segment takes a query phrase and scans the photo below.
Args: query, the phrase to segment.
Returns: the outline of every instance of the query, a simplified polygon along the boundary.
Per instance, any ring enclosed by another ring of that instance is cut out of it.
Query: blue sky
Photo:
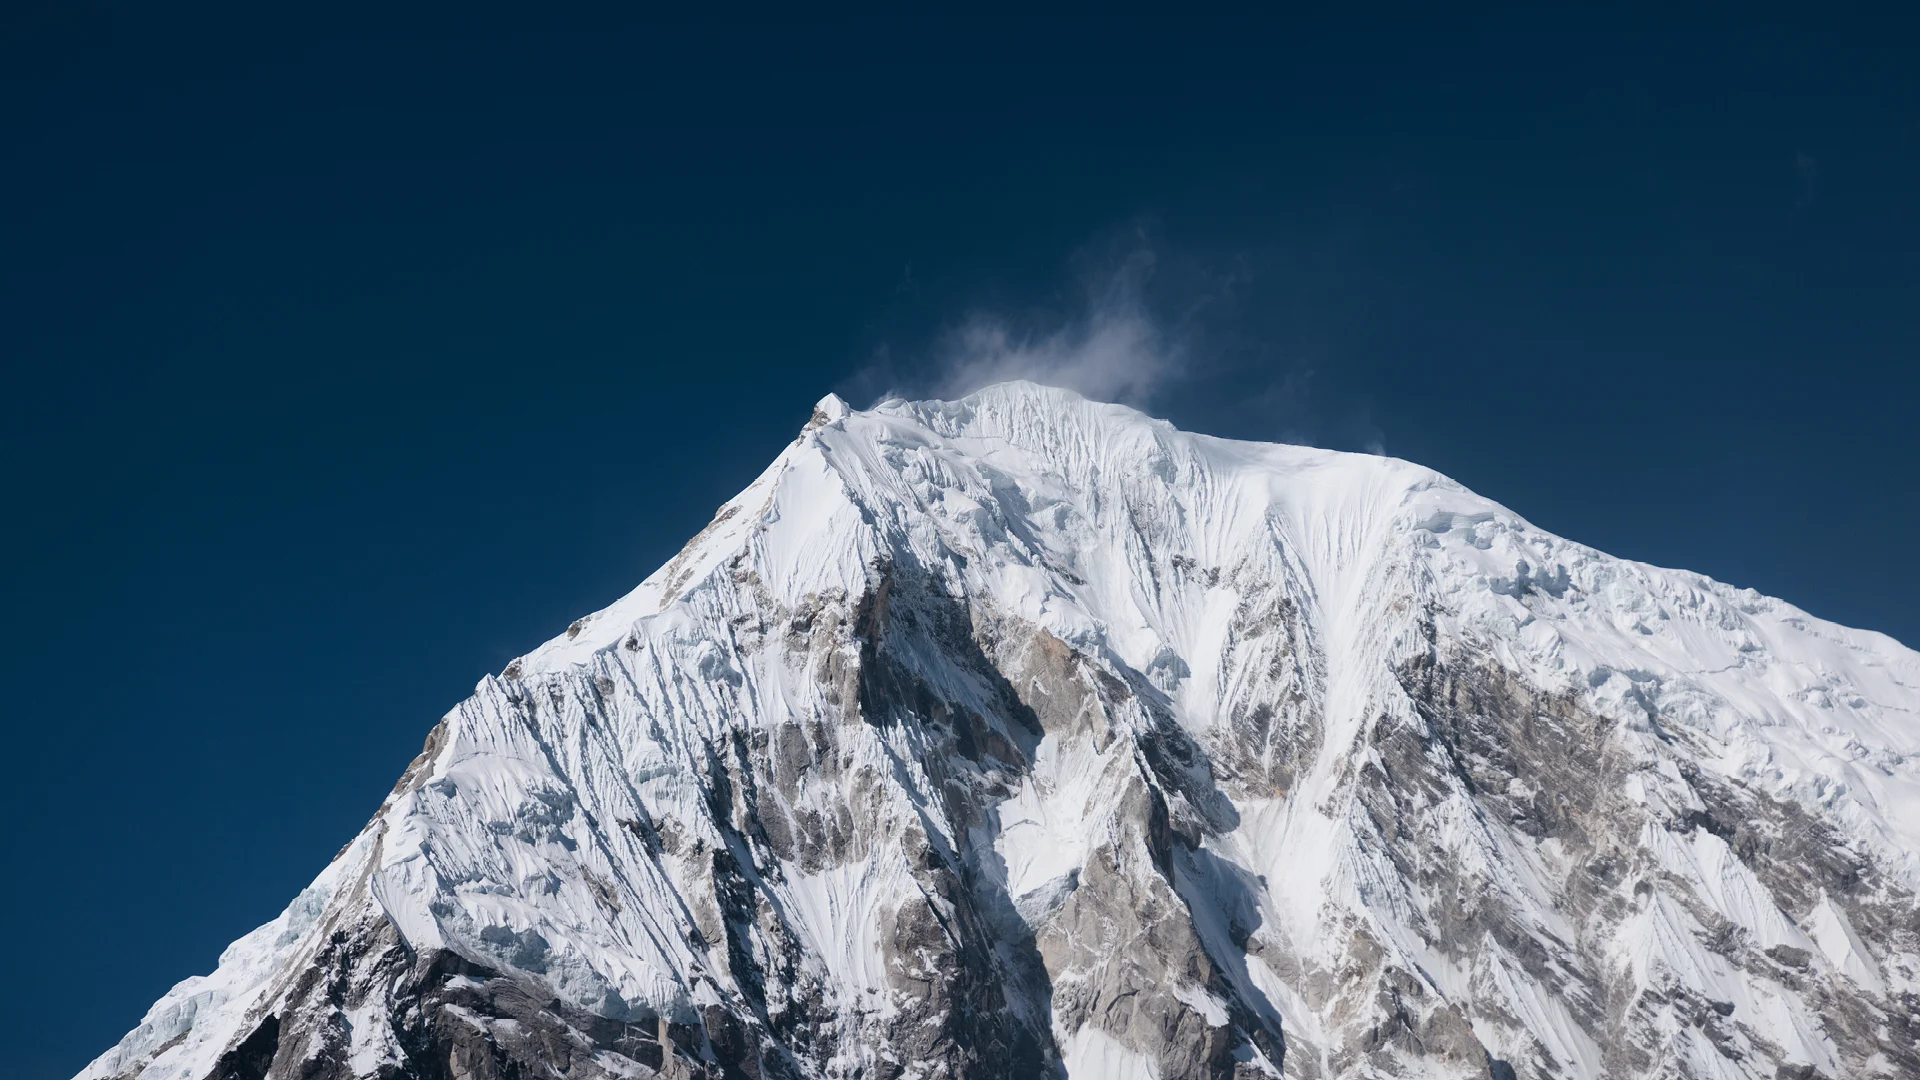
[[[175,979],[209,970],[224,944],[274,914],[371,814],[435,720],[483,676],[639,582],[790,440],[822,393],[930,392],[1026,364],[1126,396],[1192,430],[1391,453],[1434,466],[1552,530],[1622,556],[1685,567],[1786,598],[1818,615],[1920,643],[1914,468],[1920,464],[1920,74],[1915,23],[1830,14],[1747,25],[1578,11],[1446,23],[1381,13],[1363,25],[1127,20],[524,23],[497,17],[133,13],[68,6],[10,12],[0,38],[0,322],[7,373],[0,438],[11,481],[3,569],[10,782],[6,785],[9,954],[0,1021],[11,1076],[64,1078],[118,1038]]]

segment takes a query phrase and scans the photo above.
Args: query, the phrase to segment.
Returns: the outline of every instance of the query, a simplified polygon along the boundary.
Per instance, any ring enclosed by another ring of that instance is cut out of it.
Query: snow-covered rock
[[[1547,533],[1430,470],[1394,459],[1212,439],[1058,390],[1014,382],[953,402],[887,402],[861,413],[829,397],[789,448],[673,559],[634,591],[488,679],[442,720],[375,818],[280,918],[233,944],[212,976],[185,980],[81,1076],[184,1080],[284,1077],[1695,1077],[1920,1076],[1920,656],[1884,636],[1835,626],[1753,592],[1604,555]]]

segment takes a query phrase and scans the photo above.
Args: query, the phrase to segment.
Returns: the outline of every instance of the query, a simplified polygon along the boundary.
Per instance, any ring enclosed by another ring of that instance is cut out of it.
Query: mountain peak
[[[835,393],[828,393],[816,403],[808,428],[830,423],[844,418],[852,411],[847,402]]]
[[[797,440],[639,588],[517,661],[446,715],[369,826],[278,919],[235,943],[212,976],[184,981],[84,1077],[534,1075],[565,1045],[572,1076],[887,1077],[1864,1076],[1920,1072],[1910,1030],[1920,970],[1920,657],[1895,643],[1698,576],[1615,559],[1548,533],[1432,471],[1395,459],[1212,438],[1063,390],[1016,381],[948,401],[887,401],[861,412],[829,394]]]

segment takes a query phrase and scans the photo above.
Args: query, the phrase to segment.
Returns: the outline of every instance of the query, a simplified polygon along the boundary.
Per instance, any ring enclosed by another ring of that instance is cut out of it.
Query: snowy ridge
[[[1392,459],[1214,439],[1060,391],[1013,382],[952,402],[889,402],[859,413],[828,397],[795,442],[675,558],[632,592],[486,680],[444,720],[370,825],[276,921],[233,944],[212,976],[183,981],[82,1077],[341,1076],[1893,1076],[1920,1075],[1920,656],[1882,635],[1842,628],[1747,590],[1607,556],[1545,532],[1430,470]]]

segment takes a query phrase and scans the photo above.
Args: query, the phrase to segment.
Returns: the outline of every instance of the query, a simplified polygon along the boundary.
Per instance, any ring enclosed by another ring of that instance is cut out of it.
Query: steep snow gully
[[[889,401],[862,413],[829,396],[791,446],[679,554],[634,591],[488,679],[442,720],[372,821],[279,917],[230,946],[213,974],[182,981],[81,1077],[167,1079],[564,1077],[1920,1077],[1920,656],[1884,636],[1835,626],[1754,592],[1610,557],[1548,534],[1429,470],[1393,459],[1213,439],[1058,390],[1012,382],[951,402]]]

